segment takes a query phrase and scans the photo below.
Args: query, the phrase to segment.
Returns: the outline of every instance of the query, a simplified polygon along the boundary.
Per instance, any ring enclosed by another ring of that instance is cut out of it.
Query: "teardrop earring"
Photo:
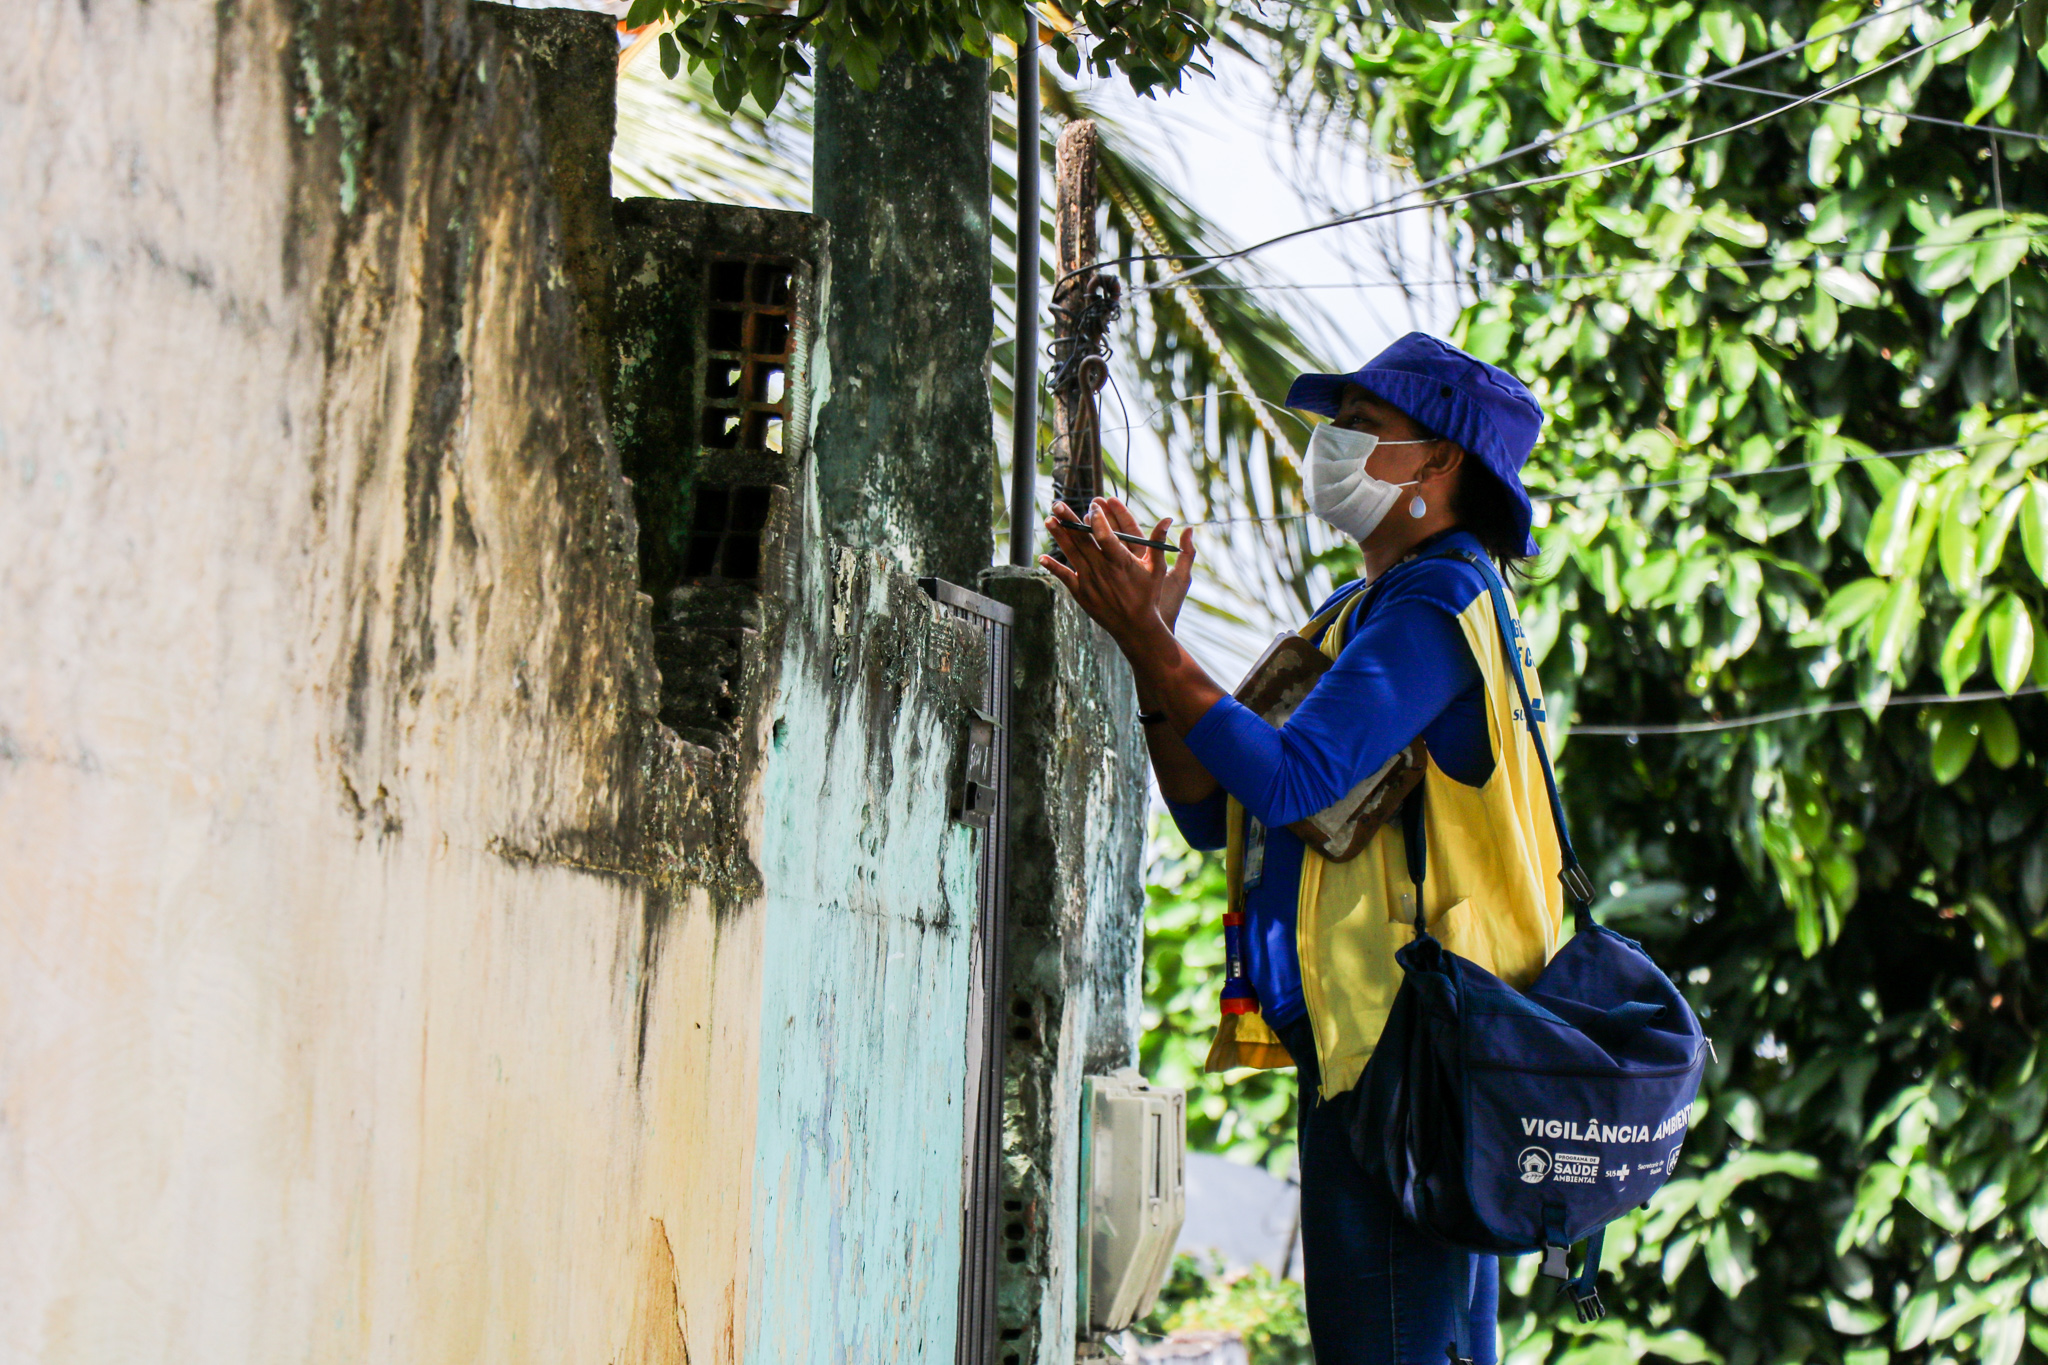
[[[1412,498],[1408,508],[1410,518],[1419,519],[1426,515],[1428,508],[1422,496],[1418,494]]]

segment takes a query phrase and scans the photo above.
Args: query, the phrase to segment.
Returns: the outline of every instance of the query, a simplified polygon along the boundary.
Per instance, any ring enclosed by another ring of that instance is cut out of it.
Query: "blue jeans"
[[[1467,1313],[1474,1365],[1495,1365],[1497,1356],[1498,1260],[1491,1256],[1473,1257],[1443,1245],[1403,1219],[1390,1194],[1361,1168],[1350,1149],[1349,1120],[1359,1092],[1354,1088],[1325,1103],[1317,1097],[1317,1061],[1310,1024],[1306,1018],[1275,1030],[1298,1063],[1302,1242],[1307,1316],[1317,1365],[1445,1365],[1456,1312]]]

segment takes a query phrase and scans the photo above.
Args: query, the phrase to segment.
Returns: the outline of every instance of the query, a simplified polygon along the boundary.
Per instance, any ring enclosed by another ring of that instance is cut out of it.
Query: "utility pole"
[[[1018,49],[1016,69],[1017,192],[1015,330],[1012,407],[1011,564],[1030,565],[1038,536],[1035,496],[1038,424],[1038,318],[1041,218],[1040,187],[1040,96],[1036,17],[1032,17]]]
[[[1070,123],[1057,141],[1056,194],[1058,273],[1051,304],[1054,321],[1051,382],[1056,406],[1055,493],[1076,515],[1086,518],[1091,500],[1105,491],[1098,395],[1108,377],[1107,331],[1120,310],[1120,283],[1114,276],[1097,273],[1098,131],[1092,119]]]

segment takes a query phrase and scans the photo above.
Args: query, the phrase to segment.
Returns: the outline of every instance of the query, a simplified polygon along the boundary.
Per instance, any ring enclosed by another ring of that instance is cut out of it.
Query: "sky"
[[[1216,79],[1190,77],[1180,93],[1147,99],[1134,96],[1121,78],[1089,84],[1088,98],[1132,133],[1144,136],[1180,193],[1240,246],[1325,220],[1332,214],[1314,198],[1351,210],[1387,196],[1389,180],[1366,167],[1357,152],[1322,145],[1299,149],[1276,107],[1267,74],[1244,58],[1224,51],[1215,65]],[[1407,296],[1392,282],[1372,243],[1376,224],[1345,227],[1301,237],[1258,253],[1256,259],[1280,284],[1317,286],[1300,294],[1330,319],[1328,364],[1354,369],[1393,339],[1411,330],[1443,330],[1458,314],[1455,290],[1443,286]],[[1396,217],[1397,248],[1413,278],[1441,280],[1451,273],[1450,262],[1436,239],[1430,214],[1420,212]]]

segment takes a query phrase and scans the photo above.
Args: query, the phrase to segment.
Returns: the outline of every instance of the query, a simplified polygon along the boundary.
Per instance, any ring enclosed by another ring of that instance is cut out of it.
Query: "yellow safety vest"
[[[1472,787],[1445,774],[1431,757],[1424,774],[1427,862],[1424,899],[1429,931],[1450,949],[1519,988],[1530,986],[1559,946],[1563,920],[1560,852],[1539,760],[1527,730],[1488,591],[1480,590],[1458,619],[1482,678],[1493,769],[1483,785]],[[1314,1036],[1324,1099],[1355,1086],[1380,1036],[1403,976],[1393,954],[1413,939],[1413,891],[1399,819],[1392,819],[1350,862],[1334,863],[1305,848],[1299,890],[1296,939],[1305,1001]],[[1293,1066],[1294,1060],[1260,1014],[1224,1015],[1205,1064],[1208,1071]],[[1246,813],[1233,797],[1228,803],[1226,868],[1231,908],[1241,909]],[[1320,650],[1334,661],[1365,594],[1357,593],[1300,629],[1306,639],[1328,623]],[[1540,718],[1543,699],[1525,646],[1525,674]],[[1517,642],[1523,640],[1518,619],[1509,627]]]

